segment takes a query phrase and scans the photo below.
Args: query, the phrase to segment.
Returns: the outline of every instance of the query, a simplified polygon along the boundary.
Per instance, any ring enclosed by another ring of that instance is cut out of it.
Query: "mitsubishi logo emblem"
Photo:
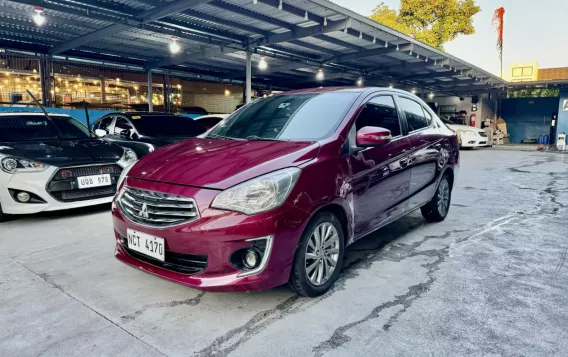
[[[149,218],[148,209],[146,202],[145,204],[144,202],[139,212],[138,213],[139,216],[143,218]]]

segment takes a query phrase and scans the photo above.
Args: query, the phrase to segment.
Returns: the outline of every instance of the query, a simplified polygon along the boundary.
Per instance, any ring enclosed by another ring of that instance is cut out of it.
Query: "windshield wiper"
[[[245,140],[243,139],[237,138],[225,136],[220,135],[216,134],[209,134],[204,138],[213,138],[217,139],[232,140]]]
[[[246,137],[246,140],[253,141],[290,141],[290,139],[285,140],[273,138],[265,138],[254,135],[253,135]]]

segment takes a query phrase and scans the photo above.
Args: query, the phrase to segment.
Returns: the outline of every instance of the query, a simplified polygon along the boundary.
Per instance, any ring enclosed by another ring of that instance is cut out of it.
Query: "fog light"
[[[29,201],[30,199],[31,198],[29,193],[25,192],[19,192],[16,197],[17,197],[18,201],[25,203]]]
[[[260,256],[255,250],[249,249],[245,252],[243,259],[243,263],[248,269],[252,269],[257,267],[260,262]]]

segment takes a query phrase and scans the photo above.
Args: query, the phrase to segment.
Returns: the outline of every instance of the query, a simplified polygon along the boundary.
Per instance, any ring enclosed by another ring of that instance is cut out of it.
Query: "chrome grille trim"
[[[194,200],[191,198],[158,192],[124,187],[116,201],[118,206],[126,218],[135,223],[145,226],[156,228],[165,228],[194,221],[200,217]]]

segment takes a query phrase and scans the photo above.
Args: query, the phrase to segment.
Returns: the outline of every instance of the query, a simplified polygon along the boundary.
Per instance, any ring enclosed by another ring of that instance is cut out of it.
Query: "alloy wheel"
[[[320,286],[326,283],[332,276],[338,263],[340,246],[339,237],[335,226],[328,222],[324,222],[317,226],[312,233],[308,241],[305,254],[305,263],[306,275],[311,284],[315,286]]]

